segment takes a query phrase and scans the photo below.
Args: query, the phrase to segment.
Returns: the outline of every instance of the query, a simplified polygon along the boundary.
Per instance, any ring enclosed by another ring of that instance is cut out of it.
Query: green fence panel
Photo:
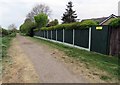
[[[73,30],[72,29],[70,30],[64,30],[64,42],[66,43],[73,44]]]
[[[39,32],[35,32],[34,36],[35,34],[35,36],[39,36]]]
[[[74,38],[75,36],[74,41],[75,39],[74,43],[75,45],[86,48],[89,48],[89,29],[75,29],[75,34]]]
[[[41,31],[39,31],[39,37],[41,37]]]
[[[44,31],[45,35],[45,38],[47,38],[47,31]]]
[[[57,30],[57,41],[63,42],[63,30],[61,29],[62,30]]]
[[[52,40],[56,40],[56,30],[52,30]]]
[[[91,51],[93,51],[104,54],[108,54],[109,52],[109,42],[108,44],[109,38],[109,27],[108,26],[104,26],[100,27],[100,26],[97,27],[93,26],[92,29],[92,31],[91,35],[92,33],[91,38]]]
[[[41,37],[44,37],[44,31],[41,31]]]
[[[48,34],[48,39],[51,39],[51,31],[49,29]]]

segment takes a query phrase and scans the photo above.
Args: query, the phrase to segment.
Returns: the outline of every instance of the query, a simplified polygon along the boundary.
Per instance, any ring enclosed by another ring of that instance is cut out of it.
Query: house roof
[[[92,20],[98,22],[99,25],[101,25],[107,21],[112,18],[120,18],[120,16],[117,16],[113,14],[108,17],[95,18],[89,19],[85,19],[81,21],[90,20]]]

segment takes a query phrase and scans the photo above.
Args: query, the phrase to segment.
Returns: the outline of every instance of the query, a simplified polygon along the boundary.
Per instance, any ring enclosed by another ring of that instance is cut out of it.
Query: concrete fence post
[[[52,39],[52,29],[51,31],[51,41]]]
[[[91,49],[91,26],[89,29],[89,52]]]

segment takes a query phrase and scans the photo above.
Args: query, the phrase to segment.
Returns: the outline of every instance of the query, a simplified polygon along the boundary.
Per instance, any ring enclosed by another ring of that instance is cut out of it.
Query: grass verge
[[[5,66],[3,65],[7,64],[11,64],[12,60],[11,61],[11,56],[10,58],[7,52],[7,51],[10,46],[10,44],[11,40],[17,35],[14,33],[11,34],[3,37],[0,37],[0,42],[1,40],[0,45],[1,49],[0,50],[0,75],[1,75],[3,71],[4,73]]]
[[[96,53],[94,52],[90,52],[83,50],[81,50],[77,48],[67,46],[62,44],[56,43],[49,41],[41,39],[35,38],[29,38],[32,40],[36,41],[40,43],[46,44],[50,46],[58,49],[62,51],[64,51],[67,56],[72,57],[86,64],[87,64],[88,67],[94,67],[103,71],[104,72],[105,72],[109,75],[100,75],[100,79],[105,80],[117,79],[118,81],[118,77],[120,80],[120,76],[118,67],[120,67],[118,64],[118,57],[110,56],[105,55]]]

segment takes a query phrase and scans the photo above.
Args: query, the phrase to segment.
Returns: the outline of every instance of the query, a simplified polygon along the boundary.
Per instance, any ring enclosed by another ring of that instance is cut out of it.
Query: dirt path
[[[18,41],[17,42],[17,38],[16,38],[11,42],[11,46],[8,51],[9,57],[4,58],[3,61],[3,67],[4,65],[3,69],[2,82],[3,83],[37,83],[41,82],[39,80],[38,74],[36,72],[32,63],[29,59],[27,55],[25,54]]]
[[[88,81],[81,75],[79,75],[75,74],[71,71],[62,63],[58,60],[54,58],[51,52],[52,51],[49,51],[48,47],[42,46],[44,45],[39,45],[30,40],[25,38],[25,37],[18,35],[17,36],[17,40],[20,44],[20,46],[29,57],[33,63],[33,65],[34,65],[37,72],[40,78],[40,81],[43,83],[87,83]],[[58,55],[60,54],[56,55],[56,57],[60,56]]]

